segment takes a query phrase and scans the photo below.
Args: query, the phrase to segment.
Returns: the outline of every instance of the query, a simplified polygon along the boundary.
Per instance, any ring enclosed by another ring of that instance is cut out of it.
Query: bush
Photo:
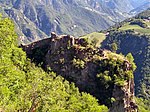
[[[76,68],[81,69],[83,69],[85,66],[85,62],[79,59],[75,59],[74,57],[73,62],[73,64]]]

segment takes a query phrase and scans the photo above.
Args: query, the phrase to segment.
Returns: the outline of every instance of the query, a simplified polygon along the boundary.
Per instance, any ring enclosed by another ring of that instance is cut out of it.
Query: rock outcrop
[[[135,80],[131,79],[127,82],[126,82],[124,86],[120,88],[119,89],[116,85],[113,91],[113,96],[116,100],[116,102],[114,102],[112,107],[110,108],[110,112],[137,112],[138,107],[137,106],[134,99],[134,81]]]
[[[26,52],[29,58],[37,64],[42,63],[42,67],[47,71],[52,70],[66,79],[71,82],[74,82],[81,92],[83,91],[91,94],[94,96],[98,99],[99,99],[99,103],[107,105],[110,109],[110,112],[137,112],[137,106],[134,100],[134,83],[133,78],[134,77],[130,76],[133,72],[132,64],[124,57],[111,52],[107,50],[105,50],[98,48],[94,48],[93,46],[89,45],[87,40],[84,38],[75,38],[69,35],[63,35],[59,36],[53,32],[50,38],[33,43],[22,47]]]

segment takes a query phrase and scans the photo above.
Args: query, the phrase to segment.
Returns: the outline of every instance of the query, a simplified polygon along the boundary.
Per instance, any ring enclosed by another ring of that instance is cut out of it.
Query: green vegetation
[[[133,18],[128,19],[120,23],[119,23],[112,27],[107,30],[103,31],[105,33],[109,32],[109,35],[105,38],[101,44],[101,48],[112,50],[112,46],[115,42],[117,45],[117,53],[120,53],[124,55],[128,55],[126,57],[132,65],[133,68],[131,69],[135,70],[134,74],[135,86],[135,92],[136,96],[140,98],[137,101],[139,105],[139,112],[148,112],[150,111],[149,106],[150,104],[147,102],[150,102],[150,77],[149,79],[150,73],[150,35],[149,37],[150,33],[150,9],[148,9],[148,10],[141,13],[135,17]],[[101,77],[104,79],[102,80],[110,81],[108,76],[105,71],[101,74],[102,73],[98,73],[97,77]],[[123,84],[123,81],[119,79],[119,80],[116,80],[116,84],[121,85]],[[129,73],[127,73],[129,77],[133,77],[133,73],[127,72]],[[110,57],[116,57],[115,54],[113,54],[111,53]],[[136,67],[135,65],[133,62],[134,62],[136,63]],[[98,37],[99,36],[95,37],[98,38]],[[134,60],[133,58],[134,56]]]
[[[150,29],[148,28],[144,28],[138,25],[134,25],[126,24],[120,28],[118,29],[121,30],[134,30],[136,32],[146,34],[150,34]],[[148,24],[148,23],[147,22],[147,24]]]
[[[104,41],[106,37],[104,33],[94,32],[92,33],[91,33],[81,37],[82,38],[87,38],[90,44],[91,44],[97,47],[101,47],[100,46],[103,41],[103,39]]]
[[[150,35],[150,20],[149,16],[150,12],[150,9],[149,9],[145,11],[132,18],[127,19],[121,22],[116,24],[108,29],[102,32],[106,32],[105,33],[107,32],[114,31],[114,32],[119,30],[120,31],[131,31],[131,30],[138,34],[143,35],[143,34]]]
[[[149,108],[150,102],[148,100],[140,98],[136,98],[136,102],[138,106],[139,110],[139,112],[149,112],[150,110],[150,106]]]
[[[90,32],[95,31],[98,29],[102,29],[107,28],[114,23],[111,19],[111,17],[115,18],[113,14],[109,15],[112,17],[107,16],[108,12],[106,11],[105,10],[106,15],[87,10],[88,9],[83,8],[86,3],[84,2],[86,1],[79,1],[79,4],[74,5],[76,1],[72,1],[73,3],[69,2],[68,1],[66,5],[66,1],[61,0],[50,3],[50,1],[46,2],[40,1],[42,0],[37,0],[35,1],[31,0],[26,3],[27,0],[20,1],[16,0],[0,0],[0,13],[3,13],[8,17],[12,18],[16,24],[17,29],[17,33],[22,36],[25,36],[25,40],[23,40],[23,42],[28,43],[39,40],[45,37],[49,37],[51,32],[54,31],[58,33],[59,34],[67,34],[76,36],[80,36]],[[89,5],[91,8],[93,7]],[[42,6],[40,5],[43,4]],[[58,6],[59,3],[59,8]],[[25,7],[27,8],[22,8]],[[57,11],[60,10],[62,11]],[[40,21],[37,20],[39,19]]]
[[[150,89],[149,91],[150,85],[149,87],[150,81],[150,77],[149,79],[150,71],[150,57],[149,59],[150,49],[149,45],[150,43],[150,17],[149,19],[150,13],[150,9],[147,10],[137,15],[136,17],[128,19],[118,24],[106,31],[107,32],[109,31],[110,34],[108,36],[104,41],[102,44],[103,49],[104,48],[111,49],[111,44],[115,41],[117,44],[118,48],[117,52],[126,55],[130,52],[131,52],[135,60],[134,59],[135,64],[136,62],[137,68],[135,72],[135,92],[137,97],[143,98],[149,101],[150,101]],[[135,68],[136,68],[134,65],[131,65]],[[149,106],[150,105],[144,104],[147,106]],[[127,58],[129,56],[128,54]]]
[[[73,61],[72,61],[74,66],[79,69],[83,69],[85,66],[85,62],[83,60],[77,59],[74,58]]]
[[[135,71],[137,67],[134,62],[134,58],[132,54],[130,53],[128,53],[126,57],[129,62],[131,63],[133,71]]]
[[[126,63],[125,58],[125,57],[118,55],[117,55],[114,53],[108,52],[110,53],[105,53],[105,56],[106,54],[108,58],[100,61],[101,62],[97,63],[99,67],[98,66],[97,77],[100,80],[96,83],[98,83],[101,89],[101,95],[102,94],[103,94],[103,98],[100,99],[100,101],[106,101],[105,103],[109,106],[116,100],[113,98],[112,97],[112,92],[114,88],[114,85],[118,87],[123,87],[126,83],[128,80],[133,79],[133,75],[134,67],[132,65],[135,65],[133,64],[129,67],[129,63]],[[106,92],[106,89],[108,91]],[[103,91],[105,91],[105,92],[102,92]],[[131,62],[133,63],[133,61]]]
[[[144,11],[136,16],[135,18],[140,19],[149,19],[150,15],[150,8],[148,9],[145,11]]]
[[[118,48],[117,53],[121,53],[128,56],[126,58],[132,63],[133,70],[136,69],[134,73],[135,87],[135,93],[137,97],[143,98],[148,100],[149,102],[150,100],[150,96],[149,98],[150,92],[149,88],[150,80],[149,76],[150,72],[150,68],[149,70],[150,64],[150,57],[149,59],[150,49],[149,45],[150,43],[150,37],[141,33],[137,34],[133,31],[110,31],[110,33],[107,37],[102,44],[102,48],[106,48],[111,50],[112,49],[111,46],[114,42],[114,40],[117,44]],[[136,67],[135,64],[131,62],[133,62],[133,61],[136,63]],[[132,73],[130,76],[132,77]],[[130,54],[131,52],[132,54],[132,55]],[[134,61],[133,59],[134,56]],[[137,65],[137,70],[136,68]]]
[[[116,52],[118,48],[116,43],[112,43],[111,46],[111,48],[112,52]]]
[[[106,37],[101,44],[102,48],[108,49],[114,51],[117,47],[117,53],[121,53],[125,55],[127,55],[127,59],[132,63],[133,70],[135,70],[136,68],[135,75],[135,88],[136,94],[139,98],[140,97],[147,99],[149,101],[150,101],[149,94],[150,94],[149,87],[150,80],[149,77],[150,71],[149,66],[150,61],[149,56],[150,50],[149,44],[150,42],[148,34],[149,36],[150,34],[150,27],[149,29],[150,23],[149,18],[150,10],[148,10],[140,14],[134,18],[131,18],[124,21],[115,25],[115,26],[105,31],[102,32],[106,33],[109,32],[109,35],[107,35],[107,39]],[[108,75],[102,75],[98,74],[99,78],[101,76],[103,76],[104,81],[106,79],[110,79],[106,76]],[[123,84],[121,80],[120,79],[119,84],[117,80],[116,79],[116,84],[122,85]],[[132,73],[128,73],[130,77],[134,77]],[[133,61],[136,63],[137,67],[137,70],[135,65],[135,63],[134,65]],[[133,58],[132,56],[129,52],[130,52],[133,54]],[[95,36],[95,38],[98,38],[98,36]],[[114,45],[115,42],[118,45]],[[133,60],[133,59],[134,56],[135,60]],[[113,56],[111,57],[116,57],[114,56]]]
[[[25,54],[20,47],[19,49],[16,42],[17,38],[17,37],[14,31],[14,26],[12,22],[8,19],[2,19],[0,16],[0,100],[0,110],[8,112],[19,112],[17,111],[23,112],[27,111],[32,112],[32,111],[49,112],[107,112],[108,110],[106,106],[100,105],[98,103],[96,99],[90,95],[86,93],[79,93],[78,87],[77,89],[74,84],[70,84],[70,83],[60,76],[56,76],[56,74],[51,71],[52,72],[47,73],[43,71],[40,67],[36,67],[35,65],[31,63],[29,59],[26,58],[26,54]]]
[[[106,70],[102,69],[100,69],[99,74],[98,72],[97,77],[101,80],[101,84],[103,81],[103,83],[106,87],[107,88],[113,84],[117,85],[118,86],[124,86],[125,82],[126,81],[133,78],[133,71],[136,69],[132,66],[131,68],[133,68],[127,71],[125,70],[126,68],[124,67],[127,67],[123,64],[124,62],[124,60],[120,60],[117,56],[116,59],[112,56],[113,57],[111,57],[107,60],[102,61],[100,65],[102,67],[106,68]],[[133,65],[135,66],[133,62],[132,60]]]
[[[150,28],[150,21],[145,21],[145,25],[146,23]]]
[[[147,24],[142,20],[138,19],[133,21],[132,22],[131,20],[130,25],[138,25],[143,28],[147,28]],[[145,19],[145,21],[146,21],[146,20]],[[147,21],[148,21],[148,20],[147,19]]]

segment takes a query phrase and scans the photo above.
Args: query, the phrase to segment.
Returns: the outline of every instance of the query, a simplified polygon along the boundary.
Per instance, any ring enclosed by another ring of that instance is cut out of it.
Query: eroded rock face
[[[131,79],[130,80],[126,82],[124,86],[120,88],[120,87],[115,86],[113,92],[113,96],[116,100],[117,101],[112,104],[113,105],[110,109],[110,112],[135,112],[139,111],[137,110],[138,108],[135,102],[134,97],[134,81],[135,80]]]
[[[130,63],[124,57],[103,49],[95,48],[93,46],[89,45],[85,38],[75,38],[69,35],[63,35],[59,36],[53,32],[51,35],[51,38],[39,41],[26,46],[23,46],[23,49],[26,51],[29,58],[38,64],[42,62],[44,64],[42,65],[45,70],[51,70],[48,68],[50,68],[59,75],[63,76],[66,79],[71,82],[74,82],[81,92],[82,91],[87,92],[99,99],[99,102],[106,105],[110,108],[110,112],[132,112],[137,111],[137,107],[134,101],[134,84],[133,80],[130,76],[129,78],[128,72],[132,72],[132,67]],[[121,81],[120,80],[124,82],[122,85],[119,81]],[[112,103],[112,98],[116,100]]]

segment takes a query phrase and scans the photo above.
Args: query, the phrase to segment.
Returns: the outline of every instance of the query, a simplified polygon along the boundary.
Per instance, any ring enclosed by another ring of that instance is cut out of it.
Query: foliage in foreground
[[[136,98],[136,103],[138,104],[139,112],[149,112],[150,111],[150,107],[147,105],[150,105],[150,102],[148,100],[140,98]]]
[[[52,72],[48,73],[46,73],[39,67],[37,67],[33,64],[26,58],[26,54],[21,49],[17,47],[16,40],[17,37],[14,31],[14,26],[12,22],[8,19],[2,19],[0,16],[0,100],[0,110],[3,110],[7,112],[16,111],[22,111],[20,112],[28,111],[30,112],[35,110],[36,111],[47,112],[45,111],[52,112],[107,112],[108,110],[106,106],[101,106],[98,104],[96,99],[90,95],[86,93],[79,93],[78,87],[77,89],[74,85],[75,84],[71,84],[60,76],[56,76],[56,74]]]

